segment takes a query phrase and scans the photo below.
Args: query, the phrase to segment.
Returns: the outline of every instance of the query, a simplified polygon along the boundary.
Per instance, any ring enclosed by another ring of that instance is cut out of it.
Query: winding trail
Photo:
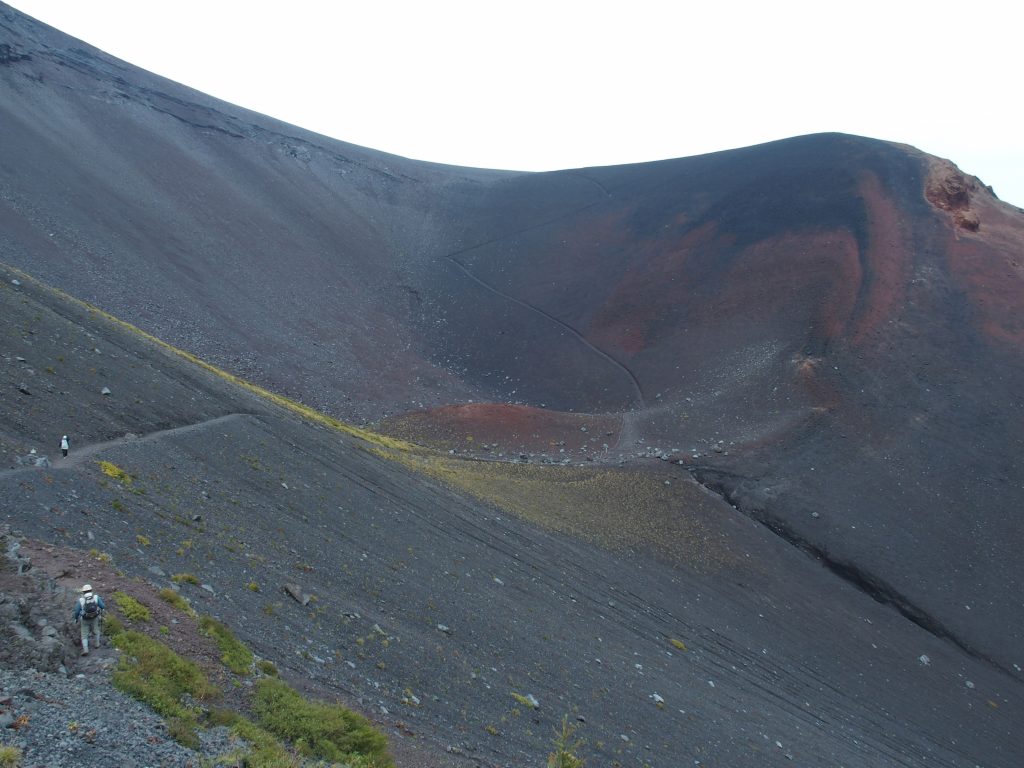
[[[120,438],[88,444],[80,447],[72,446],[68,456],[50,459],[50,465],[45,467],[29,466],[0,470],[0,479],[30,472],[70,468],[79,465],[88,459],[108,449],[127,444],[138,444],[148,442],[171,435],[185,434],[203,429],[217,424],[255,415],[248,413],[231,413],[204,421],[177,427],[159,430],[140,436],[124,436]]]

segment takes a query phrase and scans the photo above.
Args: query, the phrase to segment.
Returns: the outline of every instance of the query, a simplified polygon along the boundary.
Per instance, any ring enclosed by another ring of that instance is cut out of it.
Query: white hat
[[[82,587],[80,591],[83,593],[88,593],[93,591],[91,584],[87,584]]]

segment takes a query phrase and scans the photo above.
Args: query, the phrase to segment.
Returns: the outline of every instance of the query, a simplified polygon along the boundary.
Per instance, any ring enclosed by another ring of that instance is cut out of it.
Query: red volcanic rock
[[[977,211],[971,209],[972,196],[982,187],[977,179],[967,177],[949,162],[935,159],[931,163],[931,170],[925,186],[925,196],[930,203],[941,210],[952,213],[954,222],[957,227],[973,232],[980,228],[980,218]]]

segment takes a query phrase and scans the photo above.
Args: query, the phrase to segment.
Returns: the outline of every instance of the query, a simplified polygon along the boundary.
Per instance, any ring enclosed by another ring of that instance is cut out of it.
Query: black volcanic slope
[[[786,739],[803,738],[802,760],[809,765],[1018,765],[1021,667],[1024,667],[1022,384],[1024,212],[1000,202],[976,179],[907,146],[830,133],[676,161],[537,174],[485,171],[418,163],[325,138],[209,98],[129,66],[0,5],[0,260],[232,371],[346,420],[378,422],[379,428],[442,451],[527,459],[527,467],[403,460],[505,510],[557,528],[565,539],[264,412],[232,391],[193,400],[192,386],[156,386],[158,396],[121,401],[116,417],[82,372],[79,390],[97,402],[69,417],[67,399],[25,409],[14,345],[33,341],[6,309],[2,321],[12,342],[0,433],[11,458],[43,433],[63,430],[70,417],[92,442],[206,422],[227,413],[233,442],[255,442],[283,463],[279,442],[294,447],[292,472],[322,494],[356,493],[339,504],[317,501],[322,516],[289,546],[299,552],[316,533],[316,524],[349,539],[334,569],[361,555],[360,537],[404,532],[375,553],[414,594],[373,587],[417,631],[449,622],[399,606],[441,593],[494,640],[462,638],[474,672],[501,669],[485,694],[467,682],[428,713],[439,735],[501,717],[490,697],[527,686],[516,677],[531,663],[551,677],[546,696],[567,712],[583,700],[568,690],[579,684],[590,701],[600,700],[606,749],[656,764],[754,764],[785,758],[761,720],[787,713]],[[628,665],[629,638],[684,631],[712,637],[719,669],[739,675],[725,694],[703,670]],[[495,584],[470,534],[484,519],[510,539],[496,549],[532,574],[526,593],[487,591]],[[188,457],[171,463],[233,487],[247,476],[214,449],[220,431],[189,433]],[[418,652],[387,663],[409,666],[383,676],[400,692],[400,675],[444,674],[455,661],[424,638]],[[538,762],[547,725],[509,737],[480,760]],[[674,492],[715,493],[637,502],[599,490],[657,477]],[[682,720],[636,717],[661,685],[676,685],[687,704],[654,710]],[[272,514],[302,515],[293,499],[268,486],[247,498]],[[603,621],[623,632],[617,664],[640,677],[610,677]],[[431,555],[412,574],[397,547],[430,541]],[[179,362],[137,353],[160,377],[187,377]],[[162,437],[139,446],[133,457],[145,467],[170,448]],[[801,708],[813,689],[827,698],[828,716]],[[366,515],[368,529],[352,532],[336,513]],[[615,724],[641,720],[644,744]],[[331,684],[365,698],[365,690],[322,673]],[[698,557],[692,541],[729,542]],[[87,316],[66,333],[99,333]],[[702,520],[700,537],[677,523]]]
[[[628,498],[631,520],[611,520],[610,530],[624,534],[594,543],[527,522],[408,469],[436,466],[437,457],[308,423],[24,277],[0,268],[0,302],[5,334],[0,356],[7,384],[0,402],[0,444],[9,469],[0,470],[0,518],[34,539],[110,555],[118,569],[166,588],[170,574],[191,573],[203,586],[180,587],[197,610],[222,620],[293,683],[359,708],[381,725],[407,760],[401,766],[543,766],[553,730],[564,715],[580,719],[588,764],[779,766],[797,764],[1014,767],[1024,746],[1019,717],[1024,697],[1019,681],[881,605],[696,484],[673,473],[617,468],[528,467],[489,462],[511,499],[531,491],[587,507],[580,519],[592,532]],[[65,429],[73,433],[72,453],[65,461],[48,448]],[[31,448],[54,462],[48,469],[18,464]],[[111,462],[134,478],[126,483],[105,476],[98,462]],[[478,463],[455,460],[444,476],[473,472]],[[304,607],[283,592],[292,583],[313,599]],[[523,708],[522,697],[536,698],[540,709]],[[86,568],[80,575],[110,593]]]

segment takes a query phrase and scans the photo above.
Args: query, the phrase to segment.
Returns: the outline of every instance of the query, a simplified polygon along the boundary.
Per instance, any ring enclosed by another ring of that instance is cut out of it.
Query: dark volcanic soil
[[[590,764],[721,764],[745,766],[834,763],[850,766],[1014,766],[1022,748],[1019,713],[1024,702],[1019,680],[904,618],[697,485],[684,467],[659,461],[656,468],[601,470],[605,488],[625,481],[637,489],[618,526],[603,519],[603,543],[590,543],[535,525],[408,470],[402,452],[388,450],[299,419],[61,298],[5,273],[0,290],[8,348],[2,350],[9,382],[61,358],[60,387],[47,388],[35,377],[28,396],[7,384],[1,414],[9,468],[0,473],[0,515],[39,544],[109,555],[117,570],[162,588],[174,573],[193,573],[203,586],[181,586],[196,608],[229,624],[259,655],[275,662],[288,679],[324,697],[337,697],[370,715],[389,733],[402,766],[543,766],[554,729],[564,715],[578,720]],[[655,487],[665,488],[663,513],[677,517],[694,536],[693,549],[668,550],[641,523],[660,510],[648,508]],[[42,455],[62,430],[71,433],[74,454],[47,467],[17,465],[33,446]],[[163,401],[181,403],[180,420],[156,424],[128,405],[159,393]],[[104,572],[80,554],[71,578],[110,587]],[[91,397],[97,364],[115,384],[110,395]],[[311,597],[303,607],[283,590],[290,583]],[[127,472],[130,481],[101,472],[101,459]],[[526,708],[518,697],[534,696],[540,708]],[[545,477],[559,468],[527,467]]]
[[[541,765],[554,723],[582,716],[588,753],[596,764],[804,764],[1017,766],[1021,750],[1023,472],[1021,468],[1024,215],[950,163],[893,143],[831,133],[662,163],[533,174],[464,169],[414,162],[328,139],[212,99],[129,66],[0,4],[0,265],[0,367],[0,502],[4,519],[43,543],[109,552],[127,574],[194,570],[212,587],[193,596],[289,673],[356,703],[441,761],[460,754],[483,765]],[[325,411],[431,447],[435,454],[310,423],[36,284],[32,275],[248,379]],[[72,460],[35,468],[66,431],[72,439]],[[99,473],[100,458],[135,475],[128,486]],[[301,607],[280,591],[293,582],[317,599]],[[528,711],[514,695],[535,695],[541,708]]]

